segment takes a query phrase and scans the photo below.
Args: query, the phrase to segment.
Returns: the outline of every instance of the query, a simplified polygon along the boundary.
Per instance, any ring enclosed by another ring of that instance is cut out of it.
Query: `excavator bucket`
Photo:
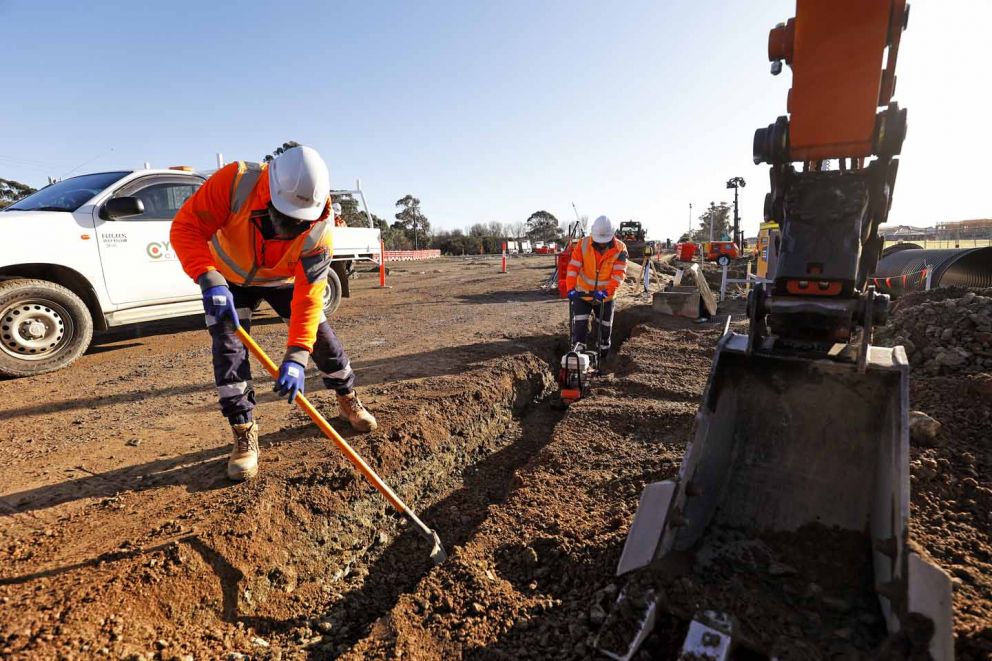
[[[740,620],[741,642],[764,653],[792,658],[807,640],[839,632],[870,646],[872,621],[876,640],[903,631],[903,637],[930,634],[927,645],[934,659],[952,659],[951,583],[947,575],[908,546],[909,489],[908,364],[903,348],[870,347],[863,374],[849,345],[837,345],[834,354],[818,358],[780,353],[748,352],[748,337],[727,332],[720,341],[692,438],[677,479],[646,486],[618,566],[618,575],[630,574],[627,593],[636,594],[631,585],[648,585],[672,612],[691,620],[697,608]],[[797,613],[825,602],[825,612],[794,622],[778,611],[793,599]],[[782,618],[781,632],[768,624]]]

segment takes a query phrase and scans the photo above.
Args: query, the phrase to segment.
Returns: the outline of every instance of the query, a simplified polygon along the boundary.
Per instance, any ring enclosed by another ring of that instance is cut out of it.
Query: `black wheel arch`
[[[92,318],[94,330],[107,330],[106,321],[94,288],[88,279],[76,270],[61,265],[41,263],[24,263],[0,267],[0,280],[6,280],[20,278],[38,279],[56,283],[70,290],[82,300],[88,309]]]

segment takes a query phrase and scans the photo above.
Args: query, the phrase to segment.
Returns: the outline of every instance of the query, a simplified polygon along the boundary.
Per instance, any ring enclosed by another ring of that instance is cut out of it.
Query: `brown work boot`
[[[346,395],[336,395],[341,409],[341,418],[346,419],[354,430],[361,432],[367,432],[377,430],[377,422],[375,418],[364,406],[354,391]]]
[[[244,424],[231,424],[234,437],[234,443],[227,467],[227,474],[230,479],[237,481],[242,481],[252,478],[257,474],[259,450],[258,439],[258,425],[254,420]]]

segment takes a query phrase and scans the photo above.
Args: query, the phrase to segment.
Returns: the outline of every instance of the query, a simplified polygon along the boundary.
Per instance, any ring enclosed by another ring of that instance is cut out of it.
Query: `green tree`
[[[709,241],[711,236],[710,227],[712,227],[712,240],[730,240],[731,228],[731,207],[725,201],[718,204],[711,202],[710,206],[705,213],[699,217],[700,223],[699,228],[693,232],[692,241],[701,242]]]
[[[483,241],[480,237],[467,235],[460,229],[453,230],[443,230],[435,234],[431,243],[432,247],[439,249],[443,254],[456,255],[477,254],[484,249]]]
[[[375,214],[371,214],[374,228],[379,229],[382,241],[387,250],[402,250],[409,249],[411,244],[407,240],[405,234],[402,230],[396,230],[389,224],[387,220],[380,217]]]
[[[32,193],[37,192],[35,188],[19,182],[0,178],[0,208],[4,208],[24,197]]]
[[[499,253],[502,249],[502,244],[510,235],[509,229],[504,225],[496,221],[491,221],[487,223],[477,223],[469,227],[468,236],[478,239],[482,252],[491,253]]]
[[[558,219],[552,214],[544,210],[540,210],[532,213],[525,223],[526,227],[526,235],[530,240],[535,241],[551,242],[559,240],[563,235]]]
[[[352,196],[347,194],[334,194],[333,201],[341,205],[341,216],[349,227],[368,227],[368,219],[363,211],[359,206],[358,200]]]
[[[429,243],[430,231],[430,223],[421,211],[419,199],[409,193],[396,202],[395,206],[401,209],[395,214],[396,222],[392,224],[393,229],[402,230],[412,241],[414,249],[419,249],[421,238],[425,238],[424,244]]]
[[[281,146],[275,149],[271,154],[264,156],[263,160],[267,163],[272,161],[277,156],[294,147],[302,146],[301,144],[295,141],[287,141]]]

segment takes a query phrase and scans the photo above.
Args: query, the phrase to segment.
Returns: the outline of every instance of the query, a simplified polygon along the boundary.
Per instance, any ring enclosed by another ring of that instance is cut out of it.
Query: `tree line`
[[[705,212],[698,217],[699,223],[698,227],[691,232],[685,232],[678,241],[688,241],[700,243],[712,240],[717,241],[731,241],[732,227],[732,207],[726,202],[717,203],[712,202]]]
[[[385,246],[390,250],[439,249],[444,254],[458,255],[500,252],[504,241],[523,240],[550,242],[561,241],[564,235],[557,217],[545,210],[534,211],[526,220],[504,223],[496,221],[478,222],[464,229],[432,231],[430,222],[421,209],[421,201],[409,193],[396,202],[397,211],[394,223],[388,223],[374,216],[375,224],[381,232]]]

